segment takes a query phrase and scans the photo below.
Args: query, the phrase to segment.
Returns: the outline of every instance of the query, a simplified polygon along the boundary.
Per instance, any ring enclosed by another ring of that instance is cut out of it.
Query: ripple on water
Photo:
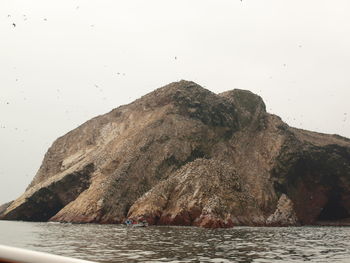
[[[350,228],[344,227],[306,227],[284,228],[264,228],[240,227],[229,229],[220,229],[212,230],[190,227],[164,227],[130,228],[118,225],[71,224],[14,222],[0,221],[0,243],[20,247],[62,255],[108,263],[113,262],[254,262],[258,263],[271,262],[350,262]]]

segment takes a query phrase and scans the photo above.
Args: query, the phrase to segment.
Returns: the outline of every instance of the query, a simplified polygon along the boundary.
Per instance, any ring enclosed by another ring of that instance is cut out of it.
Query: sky
[[[191,0],[130,0],[126,1],[110,0],[32,0],[1,0],[0,5],[0,204],[14,199],[22,194],[40,166],[45,153],[56,138],[63,135],[91,118],[133,101],[143,95],[169,83],[183,79],[191,80],[216,93],[234,89],[246,89],[260,95],[266,103],[268,112],[278,115],[291,126],[324,133],[337,134],[350,138],[350,1],[346,0]]]

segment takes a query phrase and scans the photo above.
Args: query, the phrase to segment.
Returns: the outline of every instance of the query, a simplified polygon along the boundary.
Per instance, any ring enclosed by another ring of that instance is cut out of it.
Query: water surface
[[[218,229],[214,230],[191,227],[165,227],[129,228],[117,225],[71,224],[18,222],[0,221],[0,244],[13,246],[95,261],[108,263],[115,262],[308,262],[350,262],[350,227],[309,227],[275,228],[239,227],[228,229]]]

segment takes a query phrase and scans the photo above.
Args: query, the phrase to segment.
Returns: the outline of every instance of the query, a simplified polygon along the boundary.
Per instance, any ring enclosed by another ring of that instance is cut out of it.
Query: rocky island
[[[264,101],[258,96],[246,90],[232,90],[217,95],[192,82],[180,81],[168,85],[146,95],[130,104],[119,107],[106,114],[93,118],[55,141],[46,154],[39,170],[23,195],[12,202],[0,207],[0,218],[4,220],[51,221],[86,223],[122,223],[127,218],[147,220],[150,225],[189,225],[213,228],[243,225],[256,226],[282,226],[328,224],[346,225],[350,223],[350,140],[339,136],[322,134],[290,127],[277,116],[267,113]]]

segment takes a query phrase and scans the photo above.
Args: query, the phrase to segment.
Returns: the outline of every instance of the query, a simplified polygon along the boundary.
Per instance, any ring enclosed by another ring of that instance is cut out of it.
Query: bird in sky
[[[14,23],[12,23],[13,27],[16,27],[16,24]]]

